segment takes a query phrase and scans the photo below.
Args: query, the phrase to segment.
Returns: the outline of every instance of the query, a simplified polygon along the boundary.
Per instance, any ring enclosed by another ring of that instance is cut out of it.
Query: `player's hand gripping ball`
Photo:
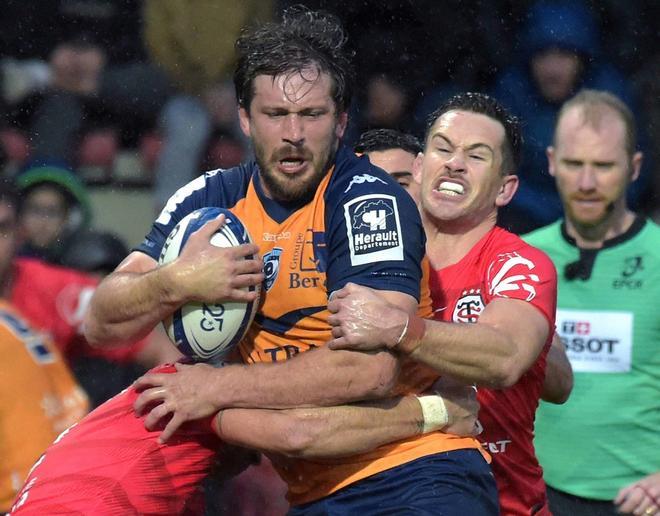
[[[168,335],[182,353],[194,360],[215,363],[221,363],[244,336],[253,320],[259,302],[258,298],[251,302],[229,302],[212,304],[199,302],[190,302],[185,304],[162,322]],[[226,218],[225,225],[211,237],[210,244],[220,247],[232,247],[251,242],[251,238],[241,221],[231,212],[225,209],[213,207],[197,209],[185,217],[173,228],[164,245],[159,258],[159,264],[165,264],[177,258],[191,235],[206,223],[224,214]],[[245,289],[252,291],[260,289],[253,286]]]

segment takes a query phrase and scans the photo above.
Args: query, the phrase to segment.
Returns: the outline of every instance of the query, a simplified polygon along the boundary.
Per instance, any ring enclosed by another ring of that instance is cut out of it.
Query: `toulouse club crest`
[[[480,289],[470,289],[463,291],[461,296],[455,306],[452,317],[452,322],[467,323],[474,323],[478,322],[479,315],[484,310],[485,306],[481,296]]]

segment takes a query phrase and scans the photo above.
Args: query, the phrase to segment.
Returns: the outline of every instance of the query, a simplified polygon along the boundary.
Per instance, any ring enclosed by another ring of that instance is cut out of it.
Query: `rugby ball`
[[[250,326],[259,303],[257,299],[249,303],[235,302],[214,303],[190,302],[182,306],[162,322],[169,337],[183,354],[197,361],[221,363],[244,336]],[[216,218],[221,214],[225,215],[226,221],[222,228],[211,237],[210,244],[220,247],[232,247],[251,242],[250,236],[241,221],[231,212],[225,209],[213,207],[199,209],[187,215],[173,228],[166,241],[159,257],[159,264],[166,264],[177,258],[191,235],[206,223]],[[245,290],[259,290],[259,287],[246,287]]]

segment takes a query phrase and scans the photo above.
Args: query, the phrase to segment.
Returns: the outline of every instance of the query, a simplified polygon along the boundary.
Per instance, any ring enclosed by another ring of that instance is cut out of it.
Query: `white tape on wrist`
[[[407,334],[410,320],[410,316],[408,314],[406,320],[406,321],[403,329],[401,333],[393,347],[395,348],[400,345],[403,341]]]
[[[424,421],[422,434],[423,432],[425,434],[445,427],[448,423],[448,415],[444,401],[442,397],[438,395],[428,395],[424,396],[416,396],[421,406]]]

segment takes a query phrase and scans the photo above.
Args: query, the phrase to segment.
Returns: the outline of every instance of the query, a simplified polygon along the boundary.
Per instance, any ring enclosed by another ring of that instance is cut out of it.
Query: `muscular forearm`
[[[476,383],[498,388],[511,386],[532,366],[545,344],[550,326],[548,320],[540,309],[523,300],[500,298],[494,299],[480,312],[478,322],[468,324],[424,320],[392,303],[385,303],[370,290],[359,286],[349,285],[338,291],[328,305],[333,338],[328,347],[335,350],[352,349],[365,351],[384,348],[408,356],[414,360],[426,364],[441,374],[448,375],[467,383]]]
[[[430,366],[439,372],[467,382],[495,388],[511,387],[534,364],[547,341],[550,325],[540,310],[523,300],[497,299],[490,302],[481,313],[478,322],[472,324],[450,323],[431,320],[424,321],[414,317],[410,318],[409,331],[395,348],[414,359]]]
[[[356,401],[384,398],[391,394],[398,374],[398,361],[390,352],[365,353],[349,351],[332,351],[326,348],[320,348],[297,356],[283,363],[255,364],[248,366],[230,366],[215,372],[210,387],[218,409],[226,407],[265,408],[285,408],[339,405]]]
[[[292,457],[315,458],[346,456],[371,450],[381,445],[421,433],[423,425],[421,406],[413,396],[361,404],[332,407],[283,410],[228,409],[220,413],[216,420],[217,433],[224,441],[266,452],[273,452]]]
[[[107,343],[115,343],[145,336],[162,320],[182,304],[183,300],[177,297],[176,290],[170,287],[167,267],[153,269],[147,273],[117,272],[106,278],[95,291],[84,324],[85,337],[93,345],[103,345]]]
[[[450,376],[468,383],[475,383],[495,387],[507,387],[516,382],[519,377],[519,366],[516,362],[517,346],[511,339],[494,327],[484,324],[458,324],[427,320],[424,323],[426,327],[423,338],[410,353],[410,357],[431,367],[441,374]]]

